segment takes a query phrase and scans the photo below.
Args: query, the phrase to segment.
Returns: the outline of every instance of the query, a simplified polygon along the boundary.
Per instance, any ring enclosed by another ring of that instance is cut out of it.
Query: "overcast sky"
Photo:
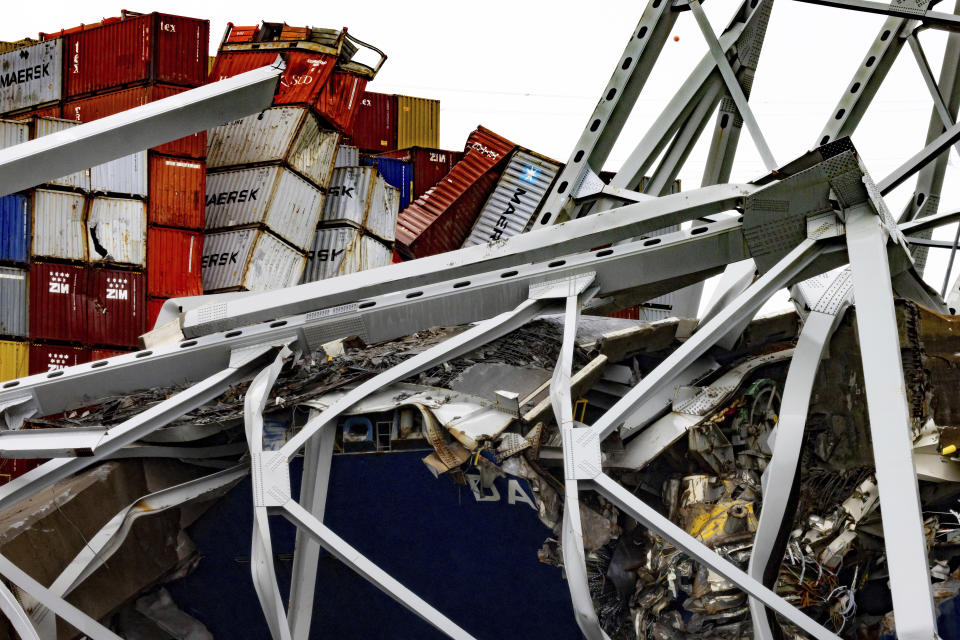
[[[369,89],[441,99],[441,146],[461,149],[468,133],[480,123],[537,152],[566,161],[647,3],[622,0],[511,2],[500,0],[470,3],[444,1],[390,2],[379,0],[332,2],[265,3],[242,0],[200,3],[173,0],[128,8],[160,11],[210,19],[212,56],[227,24],[256,24],[263,20],[333,28],[347,26],[352,34],[382,49],[390,57]],[[782,165],[811,148],[883,21],[883,17],[780,0],[774,6],[750,102],[776,159]],[[904,49],[853,139],[875,180],[879,180],[923,146],[932,104],[908,47]],[[690,13],[681,14],[671,37],[606,168],[616,170],[707,48]],[[117,15],[121,6],[99,0],[81,2],[7,3],[0,27],[0,40],[12,40]],[[731,180],[748,181],[764,173],[762,162],[745,130]],[[699,187],[709,132],[692,154],[680,176],[684,189]],[[935,73],[939,73],[946,36],[931,29],[919,36]],[[953,151],[940,211],[960,209],[956,155]],[[708,0],[703,6],[719,33],[738,4],[730,0]],[[887,197],[891,208],[897,214],[914,188],[912,181]],[[935,249],[930,264],[938,287],[948,252]],[[940,231],[952,239],[953,230]]]

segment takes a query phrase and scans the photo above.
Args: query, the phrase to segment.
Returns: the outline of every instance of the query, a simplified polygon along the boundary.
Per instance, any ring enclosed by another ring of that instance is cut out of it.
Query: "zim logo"
[[[447,162],[445,153],[429,152],[429,158],[430,162],[436,162],[443,163]]]
[[[69,355],[66,353],[48,353],[48,371],[54,371],[64,369],[68,366]]]
[[[70,273],[66,272],[51,272],[49,276],[49,293],[62,294],[70,294]]]
[[[129,298],[128,282],[126,278],[116,277],[107,277],[106,298],[109,300],[128,300]]]

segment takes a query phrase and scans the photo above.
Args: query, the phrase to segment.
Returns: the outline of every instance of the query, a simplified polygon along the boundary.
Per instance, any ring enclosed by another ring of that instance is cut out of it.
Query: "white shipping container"
[[[359,148],[355,146],[345,145],[339,145],[334,168],[353,166],[358,166],[360,163]]]
[[[303,283],[316,281],[389,265],[392,260],[392,249],[371,236],[361,234],[359,229],[352,227],[324,227],[316,231],[313,247],[307,255],[307,260],[303,278]]]
[[[91,200],[87,220],[88,253],[90,262],[105,262],[145,266],[146,259],[147,211],[145,201],[104,197],[96,197]]]
[[[323,193],[316,187],[289,170],[279,166],[268,166],[208,173],[206,184],[206,226],[208,230],[222,229],[257,224],[266,225],[269,229],[301,250],[309,249],[313,231],[317,226],[323,202]]]
[[[84,219],[85,200],[83,195],[70,192],[36,189],[33,196],[32,219],[32,239],[31,256],[83,261],[87,261],[86,230]]]
[[[32,107],[61,99],[62,53],[62,39],[55,39],[20,48],[0,54],[0,112],[8,112]]]
[[[335,224],[349,223],[363,228],[387,243],[394,242],[399,203],[399,195],[394,187],[387,184],[375,167],[353,167],[335,168],[320,217],[323,224]]]
[[[28,333],[28,273],[25,269],[6,267],[0,267],[0,335],[9,336],[26,337]]]
[[[29,140],[29,124],[23,121],[5,120],[0,120],[0,149],[2,149],[20,144]]]
[[[512,155],[494,190],[488,198],[462,247],[468,247],[514,236],[524,232],[542,203],[561,167],[559,163],[523,150],[516,150]]]
[[[261,163],[285,163],[317,186],[323,188],[329,181],[337,153],[338,133],[320,129],[317,119],[308,109],[299,107],[273,107],[264,111],[210,130],[208,134],[207,168],[233,167]]]
[[[48,117],[38,117],[33,119],[34,131],[34,139],[62,131],[80,125],[81,123],[74,121]],[[80,189],[86,191],[90,189],[90,169],[85,169],[74,173],[51,181],[47,184],[52,184]]]
[[[244,290],[251,291],[263,291],[292,286],[299,282],[305,265],[305,256],[266,231],[258,229],[244,229],[205,234],[202,264],[202,274],[204,293]]]
[[[146,197],[148,193],[148,159],[146,151],[142,151],[90,168],[90,190],[95,192],[128,195]]]

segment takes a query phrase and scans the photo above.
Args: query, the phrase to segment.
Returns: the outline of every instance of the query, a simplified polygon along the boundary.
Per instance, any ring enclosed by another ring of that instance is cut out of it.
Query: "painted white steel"
[[[307,255],[307,261],[302,282],[316,281],[389,265],[392,260],[392,249],[369,235],[361,235],[360,230],[353,227],[327,227],[316,230],[313,247]]]
[[[22,121],[4,120],[0,120],[0,149],[20,144],[29,140],[29,123]]]
[[[375,167],[354,167],[335,168],[328,191],[320,221],[326,224],[339,224],[348,223],[361,227],[388,243],[394,241],[399,202],[397,190],[386,183]]]
[[[212,230],[259,224],[266,225],[270,230],[302,250],[309,248],[313,232],[319,220],[324,197],[320,190],[288,169],[278,166],[270,166],[225,171],[208,174],[206,184],[206,229]]]
[[[359,148],[355,146],[345,145],[339,145],[335,164],[335,168],[351,166],[358,166],[360,163],[359,152]]]
[[[147,209],[145,202],[139,200],[102,197],[96,197],[91,200],[87,221],[89,261],[127,264],[145,267],[146,259]]]
[[[541,205],[560,169],[560,164],[522,150],[517,150],[513,154],[495,188],[488,198],[463,246],[468,247],[518,235],[526,229]]]
[[[70,192],[37,189],[34,193],[32,227],[31,256],[83,261],[87,260],[86,231],[84,219],[84,196]]]
[[[336,158],[339,133],[320,129],[317,119],[308,109],[297,107],[274,107],[264,111],[210,130],[208,137],[207,162],[209,168],[222,168],[264,163],[284,163],[305,177],[315,185],[322,188],[327,185]]]
[[[244,229],[206,234],[202,264],[203,286],[206,293],[228,290],[266,291],[294,285],[299,282],[305,263],[304,255],[267,232],[259,229]]]
[[[148,160],[146,151],[142,151],[90,168],[90,189],[95,192],[139,196],[146,197],[148,193]]]
[[[80,125],[81,123],[69,120],[47,117],[38,117],[33,120],[34,131],[33,135],[35,139],[66,130]],[[52,180],[47,184],[52,184],[80,189],[85,191],[90,189],[90,169],[86,169]]]
[[[59,100],[61,96],[62,54],[62,39],[54,39],[0,54],[0,112],[7,112],[20,109],[24,109]]]

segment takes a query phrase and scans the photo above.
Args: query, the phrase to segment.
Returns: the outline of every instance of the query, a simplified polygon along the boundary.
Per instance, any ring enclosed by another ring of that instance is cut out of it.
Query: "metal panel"
[[[366,230],[389,243],[393,241],[398,210],[398,197],[388,195],[388,190],[394,190],[384,180],[374,167],[343,167],[334,170],[333,177],[325,199],[321,219],[322,223],[351,223]]]
[[[411,201],[416,200],[433,187],[463,158],[463,152],[438,149],[420,148],[409,149],[385,153],[377,157],[385,157],[399,159],[410,163],[413,167],[413,190],[411,194]]]
[[[35,139],[71,128],[78,125],[79,123],[57,118],[43,117],[38,117],[33,120],[33,138]],[[51,184],[85,190],[89,190],[90,186],[90,169],[85,169],[69,175],[50,181]]]
[[[271,51],[220,52],[217,56],[209,80],[213,82],[261,67],[273,64],[279,52],[287,66],[280,79],[280,85],[274,98],[273,105],[299,104],[308,106],[313,105],[323,86],[332,74],[337,59],[333,56],[304,51]]]
[[[139,336],[146,330],[146,281],[143,273],[123,270],[105,269],[90,269],[88,276],[87,303],[87,343],[93,345],[105,345],[135,348],[139,346]]]
[[[154,154],[149,155],[149,182],[148,221],[153,224],[193,229],[202,229],[204,225],[205,210],[206,174],[204,162],[195,160]]]
[[[147,258],[147,295],[161,298],[198,295],[202,294],[201,263],[204,240],[203,232],[154,227],[148,229]]]
[[[0,120],[0,149],[16,145],[25,142],[29,140],[29,124],[23,121],[9,120]]]
[[[4,267],[0,267],[0,335],[20,337],[26,337],[28,333],[28,302],[27,298],[28,284],[27,271],[23,269]]]
[[[225,171],[208,174],[207,182],[206,228],[210,230],[258,224],[262,224],[295,246],[304,249],[308,247],[320,216],[323,196],[320,190],[291,171],[277,166]]]
[[[32,238],[31,255],[37,257],[46,257],[67,260],[85,261],[87,257],[84,196],[75,193],[40,189],[34,191],[32,211]]]
[[[357,117],[352,135],[352,141],[362,150],[377,153],[397,149],[397,99],[394,95],[371,92],[364,92],[358,110]]]
[[[358,112],[360,101],[369,80],[359,75],[335,69],[324,86],[315,104],[315,108],[324,121],[340,132],[349,135],[353,132]]]
[[[481,211],[469,236],[464,243],[464,247],[481,244],[516,235],[524,231],[539,209],[561,167],[559,163],[523,150],[517,150],[512,155],[496,187]]]
[[[27,342],[7,341],[0,341],[0,382],[23,377],[29,375],[28,362],[29,346]]]
[[[0,198],[0,260],[24,263],[28,261],[30,244],[30,228],[29,197],[22,194],[15,194]]]
[[[29,375],[55,371],[91,361],[91,351],[86,348],[73,346],[38,344],[31,344],[29,348]]]
[[[305,255],[293,249],[268,232],[257,229],[234,230],[206,234],[202,262],[204,291],[208,293],[218,291],[240,290],[263,291],[295,285],[299,282],[305,263]]]
[[[59,100],[61,96],[61,81],[63,65],[62,41],[52,40],[17,49],[0,55],[0,113],[23,109]]]
[[[90,168],[90,189],[95,192],[130,195],[146,197],[148,193],[148,164],[146,151],[142,151]]]
[[[91,200],[87,218],[88,254],[90,262],[126,264],[143,267],[146,261],[147,206],[143,201],[138,200],[101,197],[96,197]]]
[[[360,153],[358,147],[350,145],[339,145],[335,163],[335,168],[347,166],[357,166],[361,165]]]
[[[398,114],[397,123],[397,148],[402,149],[410,147],[439,147],[439,121],[440,101],[436,100],[402,95],[397,95]]]
[[[307,255],[307,260],[302,282],[312,282],[388,265],[392,262],[392,249],[370,236],[364,235],[355,227],[326,227],[316,230],[313,247]]]
[[[78,343],[85,341],[87,324],[86,301],[87,269],[82,266],[35,262],[30,265],[30,307],[29,322],[31,339],[59,340]]]
[[[411,201],[414,180],[412,163],[400,159],[381,157],[365,157],[360,160],[360,165],[376,167],[380,174],[388,184],[398,190],[399,204],[398,209],[401,211],[407,207]]]

